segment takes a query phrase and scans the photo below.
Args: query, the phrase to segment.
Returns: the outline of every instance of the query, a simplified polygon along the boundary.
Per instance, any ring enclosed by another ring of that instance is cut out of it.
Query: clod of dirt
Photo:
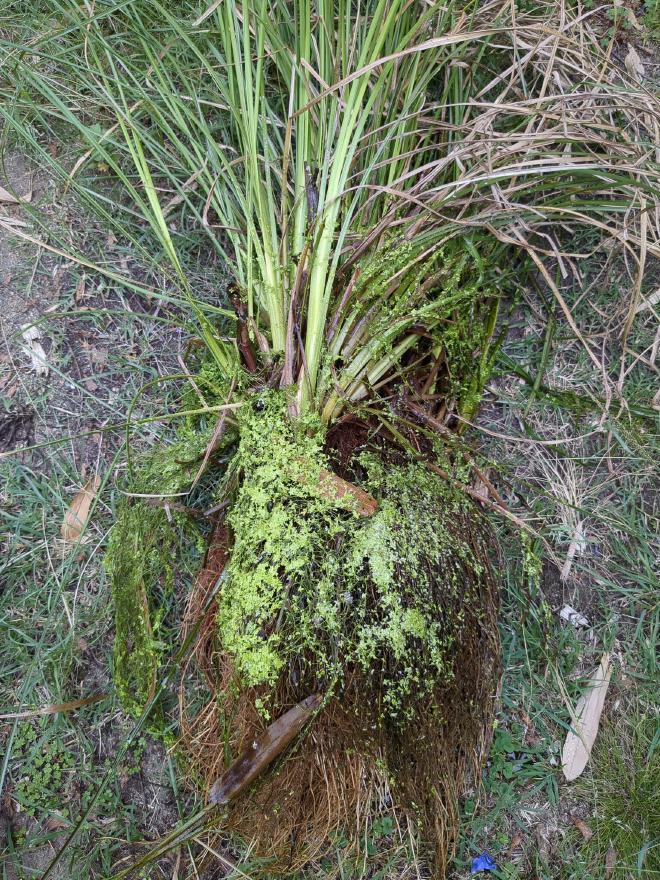
[[[7,452],[31,444],[34,434],[34,422],[35,412],[29,408],[19,408],[14,411],[0,414],[0,452]]]

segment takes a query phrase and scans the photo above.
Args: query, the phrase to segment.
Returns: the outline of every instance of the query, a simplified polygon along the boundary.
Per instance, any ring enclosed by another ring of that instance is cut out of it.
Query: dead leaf
[[[91,361],[97,365],[105,365],[108,360],[108,352],[102,349],[90,348],[88,353]]]
[[[581,833],[585,841],[590,840],[593,835],[592,829],[580,818],[574,815],[571,815],[571,820],[575,826]]]
[[[0,714],[0,720],[24,719],[28,719],[56,714],[69,711],[101,701],[107,697],[107,693],[98,693],[86,698],[66,702],[57,704],[50,704],[34,709],[26,710],[15,712]]]
[[[517,833],[512,839],[506,852],[506,857],[509,858],[520,846],[523,841],[523,836],[521,833]]]
[[[488,501],[489,497],[489,492],[487,484],[478,476],[475,476],[472,484],[475,500],[484,501]]]
[[[349,507],[362,517],[368,517],[374,514],[378,506],[377,501],[363,489],[322,468],[319,473],[320,483],[320,489],[323,496],[330,500],[344,501]]]
[[[53,814],[47,818],[44,823],[44,827],[46,831],[56,831],[69,827],[69,823],[65,821],[62,817],[56,814]]]
[[[73,297],[75,302],[77,303],[84,297],[85,293],[85,275],[83,274],[79,279],[76,285]]]
[[[26,349],[31,359],[31,366],[39,376],[47,376],[49,372],[49,368],[45,351],[40,341],[42,337],[41,331],[35,325],[25,325],[22,331],[22,337],[26,344]]]
[[[75,543],[82,533],[88,520],[90,509],[101,482],[100,477],[95,474],[75,496],[65,514],[61,530],[61,536],[66,543]]]
[[[199,27],[207,18],[211,16],[216,9],[221,5],[222,0],[214,0],[210,5],[194,23],[193,21],[193,27]]]
[[[16,196],[0,185],[0,202],[11,203],[9,204],[29,203],[32,199],[32,192],[30,191],[22,196]]]
[[[571,606],[566,604],[560,611],[560,618],[572,624],[576,628],[585,627],[589,626],[587,618]]]
[[[576,704],[572,728],[567,734],[562,754],[562,770],[567,781],[571,781],[579,777],[586,767],[598,730],[601,715],[612,672],[610,653],[604,653],[598,668],[591,677],[585,691]]]
[[[613,875],[617,860],[617,853],[613,846],[610,843],[605,860],[605,870],[604,874],[605,880],[609,880]]]
[[[624,60],[625,66],[630,76],[640,81],[644,75],[645,69],[640,57],[634,47],[630,44],[628,44],[628,52]]]
[[[635,308],[635,314],[638,314],[643,311],[654,307],[660,303],[660,287],[653,292],[639,301]]]

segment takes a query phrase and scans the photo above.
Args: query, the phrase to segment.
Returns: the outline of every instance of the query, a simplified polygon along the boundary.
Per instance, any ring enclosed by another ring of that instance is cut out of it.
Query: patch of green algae
[[[212,411],[207,414],[185,417],[178,428],[176,441],[141,457],[134,476],[127,487],[131,495],[120,500],[103,563],[111,584],[115,621],[115,637],[113,661],[115,685],[124,708],[133,714],[141,713],[154,691],[163,645],[159,636],[164,610],[164,598],[172,589],[175,563],[182,540],[197,543],[202,551],[203,542],[198,530],[188,517],[173,510],[168,514],[162,506],[156,506],[138,495],[152,495],[157,502],[171,497],[174,502],[182,500],[176,495],[190,487],[197,473],[219,415]],[[182,411],[192,410],[200,407],[199,393],[209,407],[225,404],[229,395],[230,382],[211,361],[201,363],[195,379],[196,390],[191,386],[184,390]],[[223,442],[230,444],[235,437],[235,429],[229,425]]]
[[[470,602],[481,570],[460,524],[466,513],[465,501],[426,468],[414,462],[386,463],[376,454],[363,454],[360,464],[365,476],[360,486],[379,500],[377,512],[369,518],[360,518],[337,499],[323,497],[319,487],[319,471],[328,466],[322,451],[323,431],[312,417],[294,422],[286,417],[286,398],[280,393],[269,393],[241,411],[237,465],[242,473],[242,484],[228,518],[235,540],[219,607],[218,624],[221,647],[230,654],[244,686],[263,686],[260,701],[267,713],[268,698],[283,670],[302,662],[313,679],[332,692],[341,690],[348,669],[360,669],[378,681],[383,711],[393,717],[405,716],[408,700],[418,699],[452,677],[451,651],[462,625],[464,604]]]
[[[110,579],[115,616],[114,679],[118,694],[126,710],[138,715],[153,694],[162,648],[158,633],[162,615],[162,597],[172,589],[174,571],[173,564],[182,533],[188,538],[198,539],[195,528],[187,517],[172,511],[169,518],[164,508],[150,505],[147,500],[136,497],[125,497],[120,501],[103,564]],[[144,462],[139,478],[131,487],[131,492],[167,497],[183,490],[192,481],[209,438],[208,432],[196,432],[188,428],[179,442],[159,450]]]

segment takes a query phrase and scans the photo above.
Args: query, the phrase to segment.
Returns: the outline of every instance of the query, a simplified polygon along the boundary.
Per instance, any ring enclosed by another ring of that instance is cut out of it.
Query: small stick
[[[262,735],[248,746],[244,751],[212,786],[209,795],[210,803],[223,806],[243,791],[279,756],[298,734],[322,702],[322,695],[314,694],[301,701],[270,725]]]

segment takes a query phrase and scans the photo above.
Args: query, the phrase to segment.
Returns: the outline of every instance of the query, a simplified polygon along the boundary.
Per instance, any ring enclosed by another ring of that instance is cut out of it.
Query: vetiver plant
[[[400,0],[326,3],[226,0],[202,10],[145,1],[99,9],[52,3],[61,31],[31,49],[22,74],[29,101],[19,89],[8,117],[36,151],[46,156],[39,133],[70,125],[90,148],[83,158],[107,167],[124,190],[112,212],[106,196],[89,192],[78,160],[68,178],[141,253],[153,246],[171,285],[189,307],[206,352],[192,358],[178,440],[133,467],[106,558],[116,606],[115,678],[127,707],[139,712],[155,693],[159,659],[159,597],[172,577],[177,524],[189,530],[186,501],[202,482],[218,514],[205,565],[188,598],[183,634],[208,685],[207,702],[191,704],[182,684],[182,750],[194,775],[220,807],[223,825],[252,840],[277,874],[298,869],[323,849],[331,832],[342,828],[357,837],[376,803],[393,801],[430,846],[441,877],[456,828],[456,797],[487,742],[498,670],[496,540],[470,489],[471,461],[460,428],[474,417],[505,324],[500,313],[531,273],[553,293],[568,325],[595,361],[599,356],[574,322],[557,282],[576,269],[570,234],[586,225],[603,241],[621,245],[634,268],[640,297],[646,260],[657,255],[656,108],[600,55],[583,18],[566,7],[525,11],[508,4],[424,4]],[[208,244],[232,269],[229,301],[213,310],[197,298],[186,273],[186,228],[203,230]],[[50,61],[58,51],[67,56],[71,80],[52,79]],[[491,487],[483,503],[506,512]],[[99,131],[92,107],[108,121]]]

